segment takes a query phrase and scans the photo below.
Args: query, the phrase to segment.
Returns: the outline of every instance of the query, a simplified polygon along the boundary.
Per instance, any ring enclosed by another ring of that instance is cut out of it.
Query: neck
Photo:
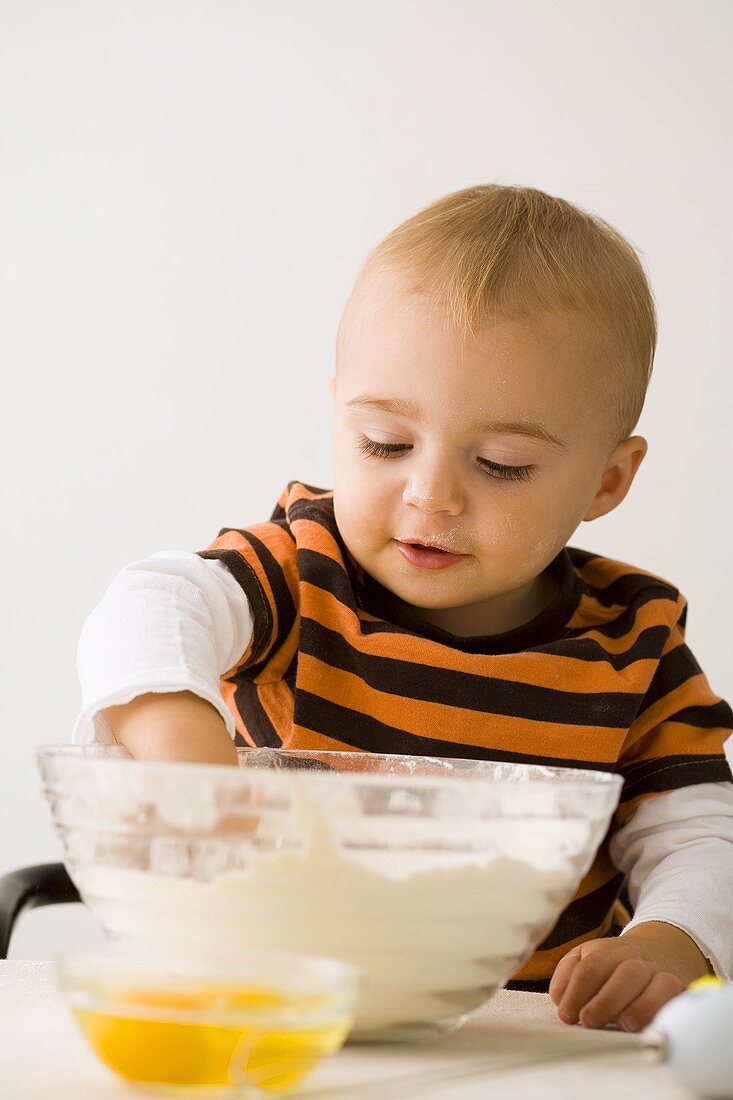
[[[545,571],[524,586],[513,591],[472,604],[458,607],[436,609],[412,607],[413,614],[423,621],[460,637],[486,636],[503,633],[525,624],[541,613],[556,597],[558,590],[556,579]]]

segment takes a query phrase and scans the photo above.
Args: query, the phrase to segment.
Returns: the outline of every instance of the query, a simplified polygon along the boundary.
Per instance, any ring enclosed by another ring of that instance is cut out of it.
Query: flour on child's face
[[[334,500],[337,523],[348,549],[368,573],[422,613],[423,617],[456,633],[495,633],[527,621],[549,601],[547,579],[537,580],[583,520],[599,488],[608,453],[602,442],[603,406],[601,385],[594,385],[587,346],[568,319],[546,317],[541,327],[501,319],[465,342],[445,322],[445,313],[414,292],[399,274],[382,271],[366,276],[349,307],[340,337],[340,359],[335,390],[335,449]],[[405,559],[397,544],[411,539],[433,542],[466,557],[439,571],[419,568]],[[538,425],[558,443],[488,427],[498,422]],[[480,458],[506,466],[531,468],[526,479],[503,478],[481,465]],[[363,440],[406,449],[381,455],[365,454]],[[392,403],[390,407],[352,403],[368,396]]]

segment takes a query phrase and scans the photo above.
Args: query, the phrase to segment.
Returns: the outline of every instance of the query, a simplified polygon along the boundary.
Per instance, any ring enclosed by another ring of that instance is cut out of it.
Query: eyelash
[[[503,480],[512,480],[527,481],[532,477],[534,468],[532,465],[520,466],[507,466],[495,463],[483,458],[478,458],[478,462],[489,476]],[[361,451],[371,457],[379,457],[384,458],[397,457],[408,449],[409,445],[380,443],[362,435],[358,445]]]

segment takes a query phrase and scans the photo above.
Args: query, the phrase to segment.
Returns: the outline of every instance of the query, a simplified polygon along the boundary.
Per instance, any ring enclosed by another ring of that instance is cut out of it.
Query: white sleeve
[[[252,616],[246,595],[223,563],[188,551],[168,550],[127,565],[115,577],[103,597],[84,622],[77,649],[77,668],[82,690],[82,705],[70,738],[76,742],[114,743],[112,732],[100,711],[108,706],[125,703],[144,693],[190,691],[209,701],[221,715],[232,737],[235,732],[234,719],[220,692],[220,675],[234,666],[244,653],[252,635]]]
[[[686,932],[709,960],[718,976],[730,980],[733,975],[733,782],[717,782],[691,785],[646,799],[640,804],[631,818],[611,839],[609,851],[614,864],[629,877],[628,885],[629,899],[636,912],[621,934],[645,921],[658,920],[672,924]]]

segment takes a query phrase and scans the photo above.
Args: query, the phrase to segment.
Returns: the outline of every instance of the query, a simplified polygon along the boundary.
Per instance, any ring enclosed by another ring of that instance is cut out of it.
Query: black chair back
[[[0,877],[0,959],[6,959],[14,926],[21,913],[27,909],[52,904],[80,902],[80,896],[62,863],[49,863],[22,868],[8,873]]]

